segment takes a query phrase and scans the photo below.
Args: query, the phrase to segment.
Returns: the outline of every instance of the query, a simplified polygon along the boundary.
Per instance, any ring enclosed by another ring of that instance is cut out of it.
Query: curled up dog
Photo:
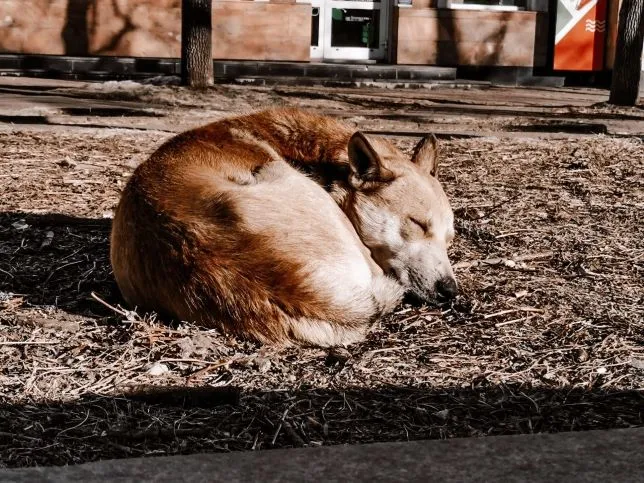
[[[335,120],[293,109],[276,109],[219,121],[172,137],[136,169],[125,188],[114,216],[111,238],[111,259],[115,277],[124,299],[133,306],[269,343],[329,346],[346,345],[362,339],[373,320],[393,310],[407,291],[424,301],[433,302],[454,297],[457,287],[446,250],[454,235],[453,216],[446,196],[437,179],[438,155],[435,137],[429,136],[417,145],[411,160],[385,139],[368,137]]]

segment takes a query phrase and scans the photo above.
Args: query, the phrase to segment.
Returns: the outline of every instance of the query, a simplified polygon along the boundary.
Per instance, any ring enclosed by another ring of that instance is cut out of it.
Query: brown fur
[[[356,170],[347,152],[354,131],[337,121],[293,109],[266,111],[216,122],[178,135],[161,146],[150,158],[136,169],[124,191],[114,218],[111,240],[111,259],[118,286],[129,304],[257,340],[284,344],[293,342],[332,345],[350,343],[361,338],[371,320],[392,309],[403,295],[400,286],[384,275],[360,240],[347,214],[359,189],[353,187]],[[367,268],[372,278],[368,289],[338,286],[325,278],[323,259],[333,262],[336,252]],[[369,191],[377,192],[379,180],[359,173],[360,183],[371,183]],[[386,155],[394,147],[385,143],[378,148]],[[293,168],[308,174],[310,182]],[[323,186],[331,197],[318,187]]]

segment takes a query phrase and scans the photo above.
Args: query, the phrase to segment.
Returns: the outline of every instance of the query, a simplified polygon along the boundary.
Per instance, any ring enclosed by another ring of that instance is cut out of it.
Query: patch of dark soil
[[[545,132],[579,134],[607,134],[608,131],[606,125],[595,123],[581,123],[559,122],[549,122],[547,123],[530,123],[517,125],[515,124],[506,126],[506,130],[513,132]]]
[[[644,397],[637,391],[571,390],[548,390],[516,385],[491,386],[481,383],[466,388],[452,387],[439,388],[417,387],[348,388],[329,390],[306,388],[274,392],[242,392],[234,401],[226,401],[237,392],[231,387],[223,391],[203,390],[204,394],[214,395],[214,402],[203,399],[194,404],[198,390],[179,388],[159,390],[155,403],[142,402],[136,392],[118,397],[86,396],[74,403],[64,404],[0,406],[0,449],[5,467],[65,465],[106,459],[158,454],[180,454],[258,450],[264,449],[479,436],[634,427],[644,424],[641,409]],[[150,400],[155,393],[145,393]]]
[[[118,297],[118,290],[112,277],[109,259],[109,240],[110,220],[77,218],[69,216],[48,214],[43,216],[21,213],[0,213],[0,293],[18,294],[28,304],[54,306],[69,312],[85,314],[106,313],[102,306],[90,298],[89,294],[93,291],[112,297]]]

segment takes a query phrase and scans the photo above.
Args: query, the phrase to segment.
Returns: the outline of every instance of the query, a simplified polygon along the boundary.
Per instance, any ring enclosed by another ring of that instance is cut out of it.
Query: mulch
[[[167,325],[151,314],[138,314],[123,306],[109,267],[108,245],[111,211],[132,168],[164,139],[159,133],[91,130],[63,133],[17,131],[0,139],[0,466],[58,465],[130,456],[247,450],[353,443],[632,427],[644,425],[644,152],[642,140],[598,135],[558,140],[503,138],[454,139],[442,141],[443,159],[440,175],[456,214],[457,237],[451,253],[462,292],[452,304],[434,307],[405,304],[374,326],[365,342],[345,349],[271,349],[186,323]],[[414,139],[395,138],[402,149],[411,150]]]

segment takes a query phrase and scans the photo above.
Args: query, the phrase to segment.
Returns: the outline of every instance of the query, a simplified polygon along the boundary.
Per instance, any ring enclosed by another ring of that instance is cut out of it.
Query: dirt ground
[[[13,82],[0,80],[0,466],[59,465],[131,456],[262,449],[339,444],[644,426],[644,110],[616,109],[605,106],[605,91],[562,89],[422,89],[412,90],[218,86],[206,92],[191,93],[172,87],[118,83],[83,85],[76,83]],[[121,189],[136,165],[175,132],[224,116],[272,105],[296,105],[345,118],[361,129],[387,135],[408,152],[423,132],[438,132],[442,148],[441,179],[456,212],[457,237],[451,253],[462,292],[453,303],[439,307],[405,305],[373,327],[366,342],[339,350],[291,349],[279,352],[185,323],[167,326],[148,314],[137,314],[124,307],[111,274],[108,253],[110,219]]]

